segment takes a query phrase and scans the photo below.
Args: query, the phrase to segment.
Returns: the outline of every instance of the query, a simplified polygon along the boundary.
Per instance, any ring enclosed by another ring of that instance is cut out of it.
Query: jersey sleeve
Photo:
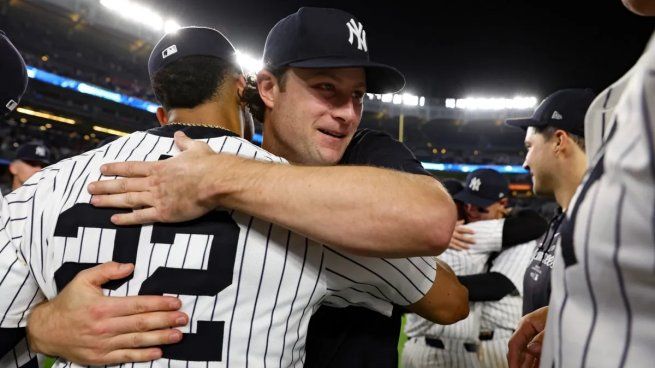
[[[476,243],[467,251],[470,253],[488,253],[501,251],[502,243],[503,227],[506,219],[477,221],[465,225],[465,226],[476,232],[472,235]]]
[[[344,165],[359,165],[372,166],[396,170],[414,174],[431,175],[427,172],[409,149],[402,143],[396,140],[386,133],[368,129],[362,129],[357,132],[345,152],[340,163]]]
[[[27,316],[32,308],[45,299],[28,262],[30,252],[34,252],[30,238],[34,224],[31,215],[34,210],[34,195],[36,191],[36,185],[42,176],[39,172],[26,182],[24,186],[13,192],[2,200],[1,212],[0,245],[0,328],[12,328],[25,327],[27,322]]]
[[[391,315],[393,304],[404,306],[412,304],[420,300],[430,289],[435,281],[436,271],[434,258],[428,257],[421,257],[390,259],[354,256],[325,247],[325,279],[328,294],[322,303],[332,306],[341,307],[352,305],[365,307],[387,315]]]
[[[507,277],[514,285],[519,293],[523,294],[523,283],[525,272],[531,260],[537,245],[537,241],[531,241],[503,251],[494,260],[489,272],[497,272]]]

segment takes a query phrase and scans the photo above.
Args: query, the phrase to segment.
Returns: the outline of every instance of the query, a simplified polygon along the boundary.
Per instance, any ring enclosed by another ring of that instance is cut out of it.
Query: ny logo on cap
[[[38,156],[45,157],[47,155],[45,147],[44,147],[39,146],[35,148],[35,154]]]
[[[554,111],[551,117],[551,119],[558,120],[562,120],[563,118],[561,114],[558,111]]]
[[[356,36],[358,41],[358,46],[357,44],[358,49],[367,52],[366,36],[366,32],[363,28],[363,26],[360,22],[356,22],[352,17],[347,24],[349,31],[349,38],[348,40],[351,45],[353,44],[354,38],[353,36]]]
[[[476,192],[480,190],[480,187],[482,183],[480,179],[476,177],[475,177],[470,181],[469,186],[469,187],[471,190]]]
[[[176,53],[177,53],[177,49],[176,45],[173,45],[169,47],[162,51],[162,56],[164,59]]]

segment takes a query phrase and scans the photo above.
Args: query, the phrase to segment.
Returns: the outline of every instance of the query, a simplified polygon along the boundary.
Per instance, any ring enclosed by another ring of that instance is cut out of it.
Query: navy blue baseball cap
[[[53,163],[53,156],[51,151],[46,145],[39,143],[27,143],[22,145],[17,149],[16,154],[16,159],[24,161],[30,164],[36,164],[44,166],[47,166]]]
[[[597,95],[590,89],[562,89],[550,95],[541,102],[530,118],[512,119],[505,120],[508,125],[526,129],[531,126],[536,127],[540,127],[551,126],[584,137],[584,121],[585,115],[591,103]]]
[[[492,169],[478,169],[468,174],[464,188],[454,195],[453,198],[467,204],[472,204],[481,207],[487,207],[496,202],[508,196],[509,192],[509,183],[505,177],[498,172]]]
[[[192,26],[180,28],[175,32],[169,33],[162,37],[151,52],[148,63],[148,70],[151,80],[155,73],[164,67],[182,58],[189,56],[212,56],[227,61],[236,67],[241,70],[236,58],[236,50],[227,38],[221,33],[215,29],[206,27],[199,27]]]
[[[0,117],[8,114],[16,108],[27,87],[28,80],[25,62],[19,52],[7,37],[4,32],[0,31]]]
[[[443,179],[442,184],[451,196],[452,197],[463,189],[464,187],[463,183],[456,179],[452,179],[451,178],[447,179]]]
[[[266,69],[278,69],[282,67],[313,68],[336,68],[359,67],[365,68],[367,88],[367,92],[376,93],[388,93],[400,91],[405,86],[405,78],[398,70],[390,66],[370,61],[366,32],[362,24],[352,15],[342,10],[326,8],[302,7],[295,13],[288,16],[281,20],[272,28],[267,37],[263,55],[263,61]]]

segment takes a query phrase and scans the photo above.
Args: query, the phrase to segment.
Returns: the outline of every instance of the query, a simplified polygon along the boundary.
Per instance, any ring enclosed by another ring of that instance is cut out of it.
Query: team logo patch
[[[10,99],[7,103],[5,107],[11,111],[12,111],[17,107],[18,103],[12,99]]]
[[[480,190],[480,187],[482,183],[480,179],[476,177],[474,177],[469,184],[469,187],[471,190],[476,192]]]
[[[356,36],[358,43],[357,41],[357,46],[358,50],[362,50],[367,52],[366,33],[363,27],[362,23],[358,22],[351,18],[349,22],[346,24],[349,31],[349,37],[348,41],[352,46]]]
[[[169,47],[162,51],[162,56],[164,59],[176,53],[177,53],[177,49],[176,45],[173,45]]]

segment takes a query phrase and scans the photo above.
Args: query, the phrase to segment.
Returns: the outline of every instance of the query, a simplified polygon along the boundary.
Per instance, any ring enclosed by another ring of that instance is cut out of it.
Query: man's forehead
[[[313,77],[322,77],[320,76],[328,77],[340,82],[354,82],[365,86],[365,72],[363,68],[296,68],[299,75],[306,78]]]
[[[538,133],[537,129],[535,127],[531,126],[530,126],[526,128],[525,142],[530,141],[533,136]]]

